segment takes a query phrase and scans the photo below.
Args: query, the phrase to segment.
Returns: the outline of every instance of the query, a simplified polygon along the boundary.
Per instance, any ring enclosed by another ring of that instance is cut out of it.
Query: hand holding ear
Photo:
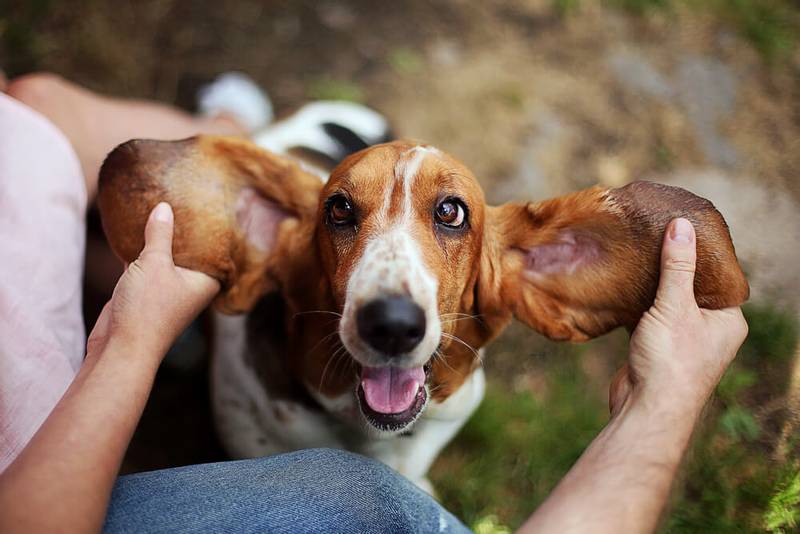
[[[157,365],[176,338],[207,305],[220,289],[219,283],[213,278],[205,274],[175,266],[172,254],[174,218],[170,205],[162,202],[152,210],[145,226],[145,245],[138,258],[128,266],[116,286],[112,298],[105,306],[89,338],[87,352],[102,350],[109,343],[119,343],[135,355],[150,358]]]
[[[739,307],[716,310],[701,309],[697,306],[693,286],[696,263],[696,242],[694,229],[687,219],[675,219],[667,226],[662,247],[660,278],[655,303],[642,317],[631,337],[629,361],[617,374],[612,383],[609,399],[612,415],[617,413],[630,398],[643,398],[647,402],[689,403],[690,408],[700,410],[713,391],[747,335],[748,328]]]

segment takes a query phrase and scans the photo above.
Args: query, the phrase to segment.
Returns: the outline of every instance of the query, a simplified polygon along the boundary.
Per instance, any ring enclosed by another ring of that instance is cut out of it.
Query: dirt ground
[[[267,89],[280,116],[314,97],[345,97],[359,100],[388,115],[397,134],[430,142],[458,156],[476,173],[493,202],[547,197],[600,183],[617,186],[642,177],[677,184],[711,198],[728,219],[739,255],[753,286],[753,298],[797,313],[800,300],[800,52],[775,65],[765,61],[744,38],[712,16],[683,7],[636,16],[589,1],[563,16],[550,0],[402,2],[342,1],[294,2],[154,0],[116,2],[86,1],[21,3],[11,7],[16,38],[3,40],[0,63],[12,75],[35,70],[53,71],[96,90],[119,96],[156,99],[191,108],[196,87],[223,71],[242,70]],[[128,470],[140,470],[222,458],[207,419],[207,392],[202,364],[188,371],[178,366],[164,370],[128,459]],[[487,358],[491,380],[523,382],[536,392],[547,385],[521,354],[553,348],[540,338],[516,327],[490,350]],[[584,361],[585,370],[600,399],[619,360],[620,340],[616,336]]]

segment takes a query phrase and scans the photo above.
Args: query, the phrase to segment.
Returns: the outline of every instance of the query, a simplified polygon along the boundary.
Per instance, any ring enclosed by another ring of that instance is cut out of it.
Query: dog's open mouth
[[[427,374],[427,366],[408,369],[390,366],[377,368],[362,366],[360,383],[357,389],[357,395],[361,410],[370,424],[381,430],[388,431],[399,431],[415,421],[427,402],[428,397],[425,385]]]

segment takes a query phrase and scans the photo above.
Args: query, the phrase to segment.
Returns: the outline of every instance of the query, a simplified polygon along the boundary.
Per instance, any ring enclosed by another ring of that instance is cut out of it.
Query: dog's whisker
[[[442,384],[438,384],[438,385],[431,387],[428,389],[428,393],[431,395],[437,391],[443,388],[445,386]]]
[[[321,374],[320,381],[318,389],[321,389],[324,383],[325,378],[329,367],[333,362],[336,358],[336,353],[338,352],[338,348],[331,356],[326,363]]]
[[[450,317],[450,316],[466,318],[472,318],[476,319],[482,317],[484,314],[469,314],[458,312],[447,312],[449,313],[440,314],[440,317],[443,318]]]
[[[334,330],[323,337],[308,351],[307,350],[306,356],[311,354],[321,345],[327,341],[333,336],[338,334],[338,330]],[[338,344],[341,344],[341,341],[337,341]],[[336,347],[336,345],[333,346]]]
[[[457,342],[461,344],[470,350],[479,363],[483,364],[482,358],[477,350],[457,336],[455,335],[443,332],[442,336],[446,338]]]
[[[333,374],[336,375],[339,373],[339,369],[342,362],[344,362],[345,370],[351,361],[347,356],[347,351],[343,345],[340,350],[336,354],[336,362],[334,365]]]
[[[456,318],[454,319],[448,319],[442,320],[440,321],[442,326],[448,325],[462,321],[470,319],[471,318]]]
[[[441,361],[443,365],[445,365],[451,372],[455,372],[455,370],[450,365],[447,361],[445,356],[438,348],[433,352],[434,361]]]
[[[341,356],[345,354],[346,350],[342,343],[337,341],[338,347],[331,356],[323,369],[322,375],[321,376],[318,390],[322,388],[328,367]],[[334,365],[333,374],[335,375],[338,367],[338,363]]]
[[[324,383],[324,381],[328,368],[331,364],[334,358],[332,357],[331,357],[326,364],[323,369],[323,371],[320,378],[319,384],[317,390],[321,390]]]
[[[465,320],[474,320],[479,321],[482,316],[481,314],[475,314],[477,315],[454,312],[450,313],[446,313],[439,316],[441,324],[443,326],[459,322]]]

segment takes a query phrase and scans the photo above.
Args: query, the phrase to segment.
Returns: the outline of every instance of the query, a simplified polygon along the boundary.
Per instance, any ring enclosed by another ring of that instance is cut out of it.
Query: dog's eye
[[[328,213],[331,223],[338,225],[344,225],[351,224],[354,219],[354,210],[349,200],[344,195],[336,195],[328,200]]]
[[[464,225],[466,216],[466,211],[461,201],[457,199],[445,199],[444,201],[440,202],[435,211],[436,222],[451,228],[460,228]]]

